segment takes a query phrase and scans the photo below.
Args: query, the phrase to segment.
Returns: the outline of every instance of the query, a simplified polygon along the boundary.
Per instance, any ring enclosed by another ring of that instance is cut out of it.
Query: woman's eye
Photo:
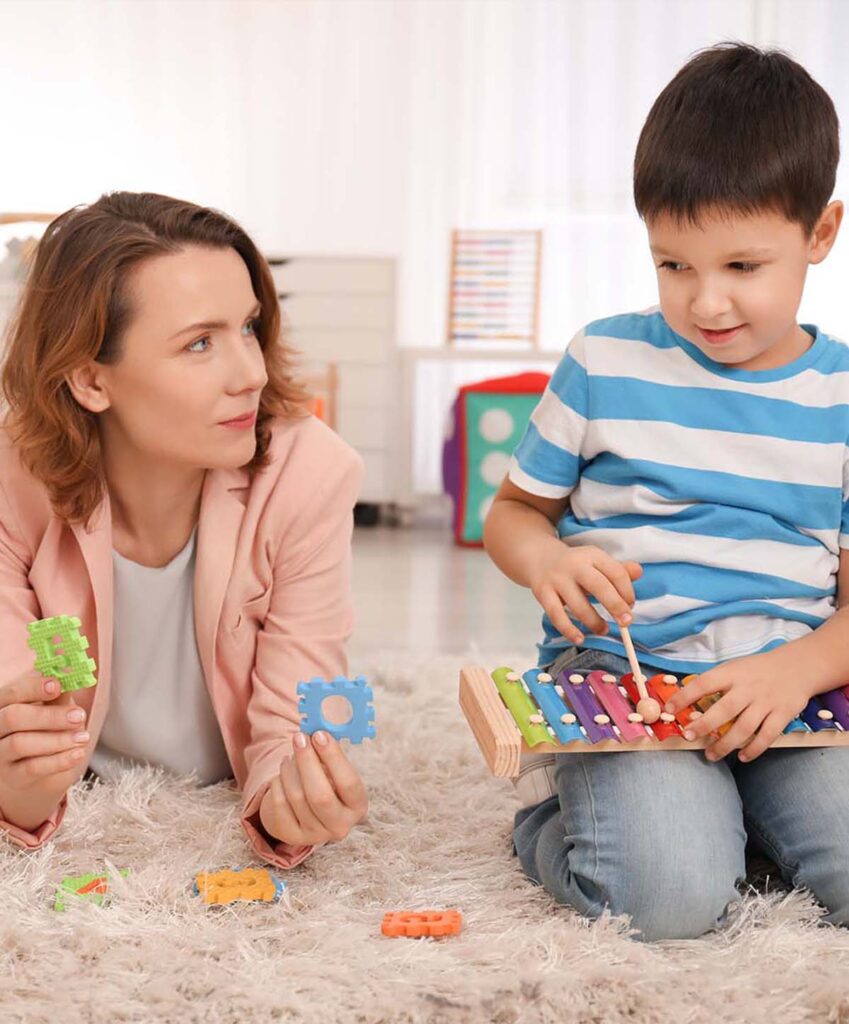
[[[202,344],[208,345],[210,340],[206,337],[204,337],[199,339],[187,346],[187,351],[200,352],[204,352],[208,349],[199,349],[194,346]]]
[[[736,270],[743,273],[751,273],[758,269],[760,265],[755,263],[745,262],[734,262],[729,265]]]
[[[685,265],[681,263],[670,261],[664,261],[659,265],[659,269],[665,269],[673,272],[679,272]]]
[[[249,335],[257,336],[260,328],[260,322],[259,318],[253,318],[244,325],[243,331],[246,331]]]

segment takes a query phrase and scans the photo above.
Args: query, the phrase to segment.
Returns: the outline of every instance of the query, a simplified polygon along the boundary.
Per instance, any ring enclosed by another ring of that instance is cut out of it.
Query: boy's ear
[[[839,200],[835,200],[827,205],[814,228],[809,241],[809,247],[808,262],[812,264],[820,263],[827,255],[835,242],[842,219],[844,210],[843,203]]]
[[[101,365],[92,360],[67,375],[66,382],[75,400],[84,408],[91,412],[100,413],[109,408],[111,404],[107,391]]]

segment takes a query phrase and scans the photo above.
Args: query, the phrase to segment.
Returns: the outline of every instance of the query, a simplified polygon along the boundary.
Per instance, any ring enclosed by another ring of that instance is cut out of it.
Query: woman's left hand
[[[696,739],[715,734],[724,723],[733,722],[727,732],[705,748],[705,758],[715,762],[736,749],[740,749],[739,760],[750,761],[760,756],[781,733],[786,725],[801,712],[813,694],[803,666],[797,663],[790,643],[773,651],[730,661],[699,676],[686,686],[667,703],[663,710],[676,714],[702,697],[717,693],[722,696],[704,714],[690,722],[685,731],[685,737]]]
[[[299,732],[294,735],[294,753],[282,761],[279,774],[272,782],[261,804],[260,817],[265,830],[280,840],[295,845],[315,845],[342,840],[367,815],[368,803],[365,787],[358,773],[334,738],[324,731],[318,731],[311,737]]]

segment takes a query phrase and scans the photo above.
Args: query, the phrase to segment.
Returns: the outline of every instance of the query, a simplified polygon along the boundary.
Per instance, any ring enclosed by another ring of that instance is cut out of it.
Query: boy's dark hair
[[[801,225],[808,237],[833,192],[839,155],[839,125],[832,99],[804,68],[780,50],[762,50],[744,43],[726,42],[698,52],[667,85],[654,102],[639,137],[634,164],[634,195],[637,211],[644,220],[663,213],[695,224],[711,208],[725,212],[750,213],[772,210]]]

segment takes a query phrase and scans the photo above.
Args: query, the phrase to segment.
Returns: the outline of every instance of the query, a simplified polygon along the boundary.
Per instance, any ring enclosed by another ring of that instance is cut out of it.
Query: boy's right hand
[[[631,561],[619,562],[596,546],[570,547],[558,540],[557,548],[547,546],[537,569],[532,572],[530,582],[533,594],[548,615],[552,623],[566,639],[576,645],[583,642],[584,636],[570,619],[566,609],[591,632],[601,635],[608,633],[608,624],[590,605],[587,595],[594,597],[619,625],[630,625],[635,596],[632,583],[643,574],[640,564]]]
[[[76,704],[71,693],[61,694],[58,680],[31,671],[0,687],[0,794],[9,790],[22,791],[41,784],[49,786],[52,778],[78,768],[85,756],[85,746],[90,736],[85,729],[85,711]]]

